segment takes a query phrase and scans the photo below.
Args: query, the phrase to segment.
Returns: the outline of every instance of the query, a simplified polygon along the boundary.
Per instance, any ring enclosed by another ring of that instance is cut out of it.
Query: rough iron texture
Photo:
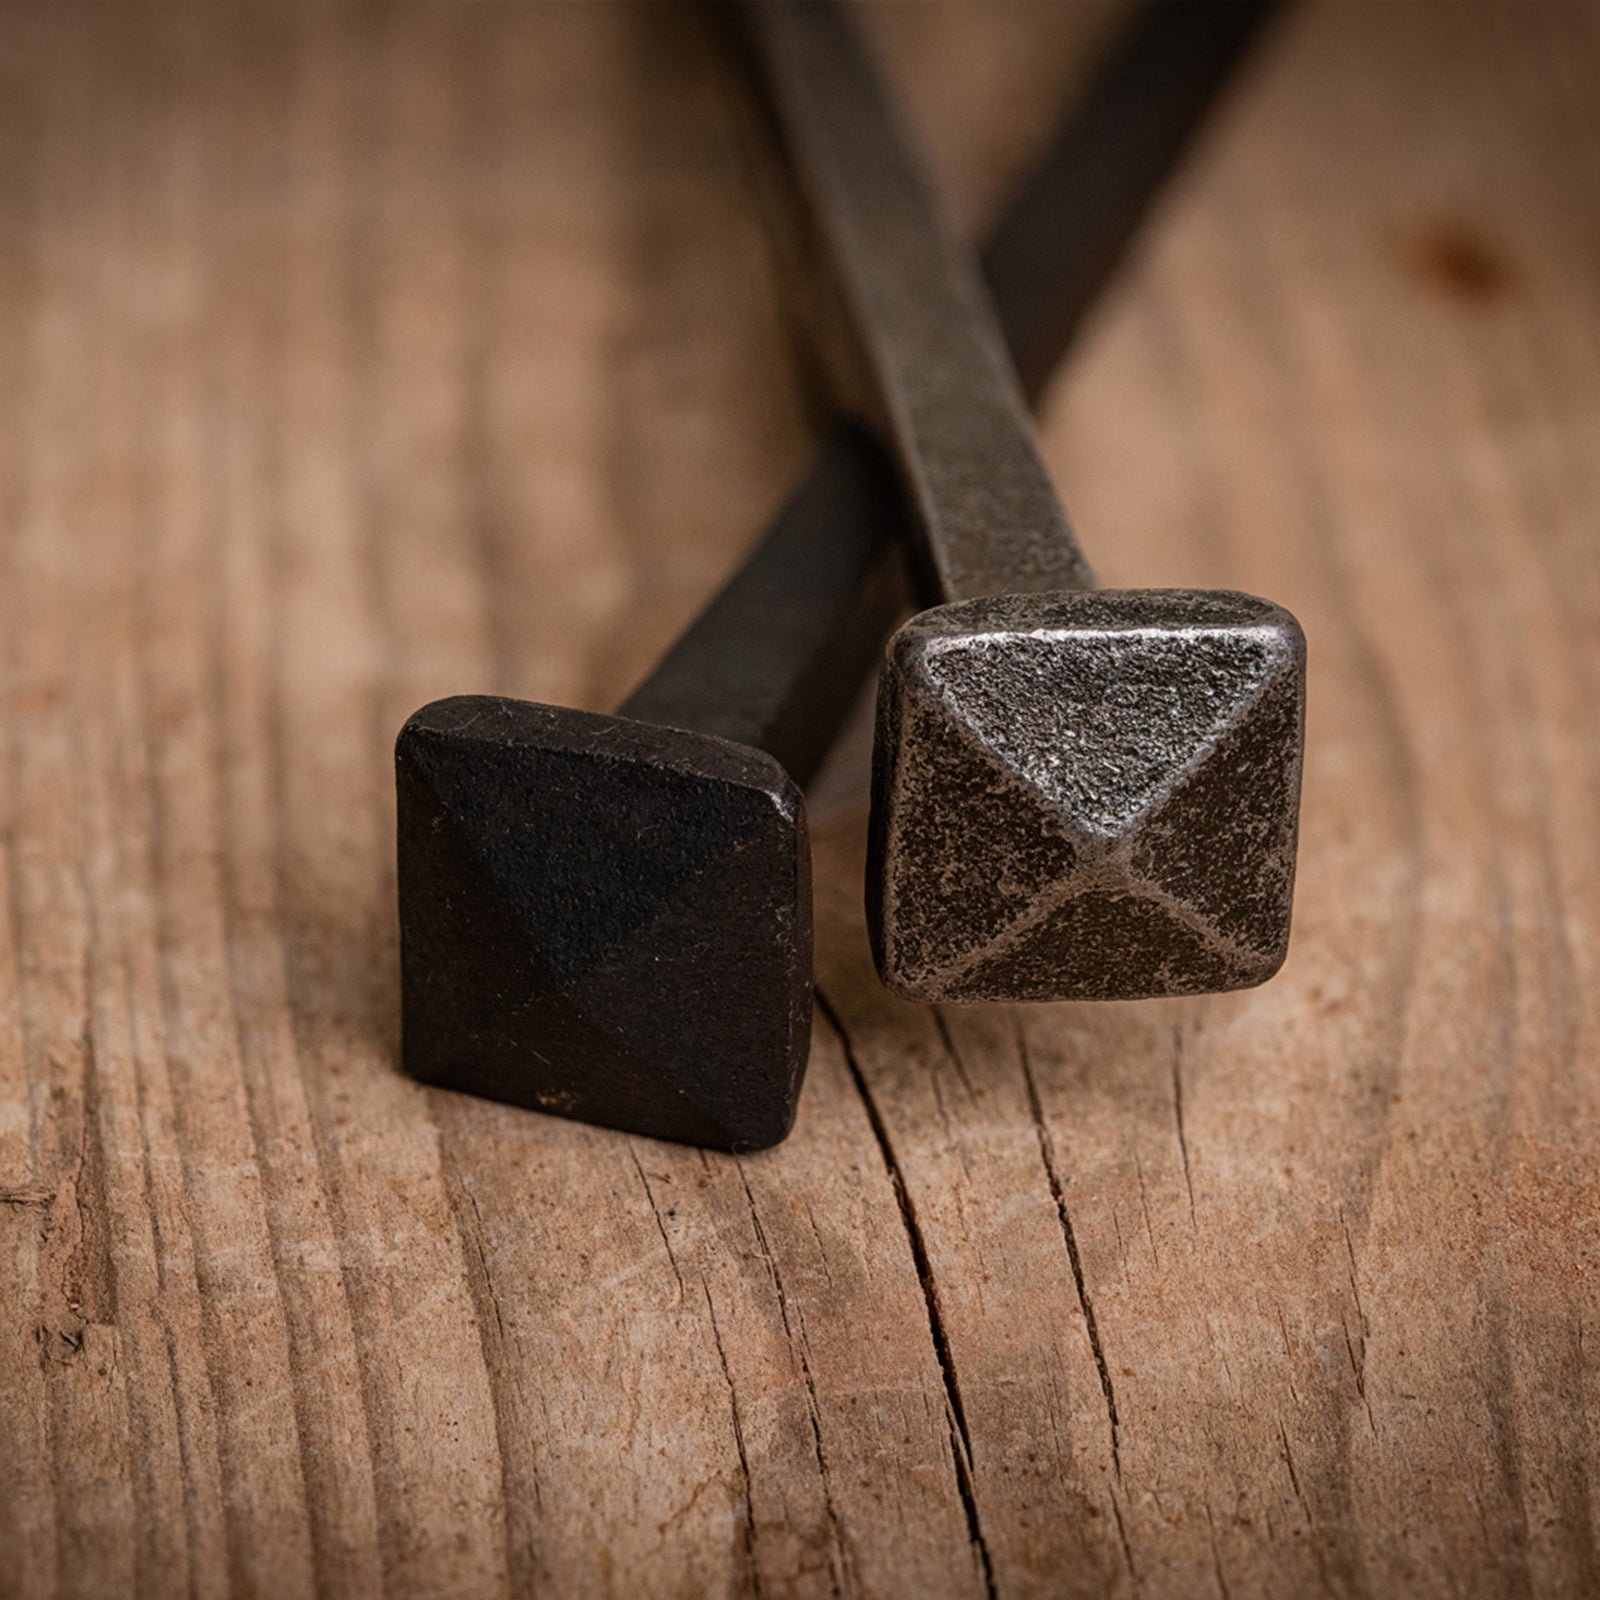
[[[1008,210],[982,253],[983,275],[1025,395],[1037,401],[1056,369],[1058,352],[1070,344],[1102,285],[1113,275],[1156,196],[1269,23],[1288,7],[1286,0],[1147,0],[1129,8],[1122,29],[1025,183],[1020,202]]]
[[[811,235],[819,270],[832,278],[835,328],[813,329],[813,353],[840,406],[863,413],[896,461],[917,514],[916,543],[944,600],[1025,589],[1042,592],[1091,587],[1093,575],[1076,542],[1029,429],[1026,401],[975,261],[948,225],[909,140],[903,136],[847,6],[837,0],[795,5],[776,0],[753,0],[741,9],[753,80],[763,94],[775,152],[789,176],[801,226]],[[1051,284],[1053,261],[1043,251],[1034,261],[1039,284]],[[833,357],[835,346],[854,354],[846,364]]]
[[[633,1132],[723,1149],[755,1149],[781,1140],[792,1125],[809,1047],[812,927],[808,841],[801,792],[906,606],[901,504],[891,467],[864,435],[843,427],[763,539],[615,717],[505,699],[464,697],[428,705],[408,722],[397,743],[404,1067],[421,1080]]]
[[[739,1160],[420,1087],[396,1072],[390,760],[404,717],[493,669],[509,684],[593,683],[625,623],[571,596],[595,555],[587,509],[609,517],[616,585],[685,606],[693,580],[612,506],[619,423],[643,418],[642,349],[680,408],[671,426],[627,435],[632,487],[732,566],[747,543],[728,511],[761,500],[801,447],[762,410],[780,339],[736,185],[685,183],[722,128],[718,83],[680,65],[676,7],[111,5],[0,7],[6,436],[0,1018],[0,1590],[11,1600],[475,1600],[988,1600],[1580,1600],[1600,1593],[1600,518],[1596,100],[1600,39],[1591,8],[1505,1],[1304,6],[1207,144],[1206,173],[1156,235],[1046,428],[1087,535],[1116,517],[1118,573],[1192,571],[1201,541],[1226,551],[1230,585],[1291,602],[1311,643],[1306,769],[1291,957],[1261,989],[1148,1004],[914,1007],[881,990],[865,948],[858,830],[811,820],[823,1015],[793,1135]],[[878,7],[879,28],[976,215],[1087,68],[1111,9],[988,0]],[[749,429],[745,442],[662,486],[682,443]],[[1512,274],[1495,294],[1447,274],[1468,245]],[[647,274],[612,222],[674,270]]]
[[[809,864],[801,794],[775,759],[712,737],[516,700],[467,696],[434,702],[410,718],[397,740],[404,1065],[418,1079],[592,1122],[715,1148],[747,1151],[777,1143],[791,1127],[808,1051],[812,965]]]
[[[896,633],[881,683],[868,888],[875,957],[886,984],[907,997],[939,1001],[1139,998],[1240,988],[1271,977],[1286,954],[1293,888],[1304,690],[1304,640],[1293,616],[1268,602],[1222,591],[1134,590],[972,600],[926,611]]]

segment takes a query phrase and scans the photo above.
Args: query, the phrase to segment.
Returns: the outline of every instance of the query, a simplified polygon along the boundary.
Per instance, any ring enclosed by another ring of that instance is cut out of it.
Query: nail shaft
[[[1284,0],[1154,0],[1139,6],[1000,221],[982,256],[983,273],[1024,393],[1036,402],[1087,312],[1128,249],[1161,186],[1192,142],[1204,118]]]
[[[739,570],[614,717],[482,695],[435,702],[412,717],[396,742],[404,1066],[420,1080],[631,1131],[721,1148],[754,1149],[782,1139],[791,1122],[808,1052],[811,973],[809,854],[800,792],[875,661],[894,615],[905,608],[909,512],[891,461],[860,430],[842,424],[831,433],[816,467]],[[1112,268],[1107,251],[1088,274],[1072,265],[1081,241],[1062,236],[1012,267],[1009,293],[1043,306],[1055,281],[1073,284],[1074,317],[1020,317],[1017,354],[1035,371],[1051,366],[1085,301]],[[1007,217],[1045,206],[1064,169],[1048,160]],[[1104,194],[1095,209],[1130,199]]]
[[[623,718],[701,732],[766,751],[803,787],[809,782],[881,654],[883,641],[907,603],[903,553],[910,536],[907,509],[890,465],[876,443],[847,423],[831,431],[818,462],[749,557],[617,712]]]
[[[941,598],[1091,587],[1094,581],[1031,438],[1024,396],[972,261],[950,233],[906,141],[888,114],[871,62],[838,0],[758,0],[744,8],[753,56],[781,144],[832,271],[882,432],[894,450],[911,493]]]
[[[880,653],[883,639],[908,600],[902,559],[916,528],[882,449],[858,429],[841,422],[830,430],[817,461],[743,565],[618,710],[623,717],[711,734],[772,753],[801,786],[807,785]],[[1154,0],[1138,8],[999,217],[981,263],[999,318],[1004,354],[994,372],[992,349],[983,354],[998,401],[1014,421],[1015,383],[1004,367],[1008,357],[1033,398],[1069,349],[1086,314],[1112,277],[1137,227],[1229,76],[1280,0]],[[1031,467],[1024,482],[1048,519],[1061,513],[1047,482]],[[1069,588],[1088,571],[1073,549],[1065,556]],[[896,156],[879,151],[879,161],[892,168]]]

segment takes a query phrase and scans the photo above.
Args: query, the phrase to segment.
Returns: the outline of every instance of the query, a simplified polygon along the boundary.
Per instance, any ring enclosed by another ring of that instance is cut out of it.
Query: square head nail
[[[808,1045],[811,978],[810,890],[802,795],[776,760],[726,740],[603,715],[493,697],[465,696],[432,703],[408,720],[397,741],[404,1066],[418,1079],[580,1119],[718,1149],[757,1149],[777,1142],[789,1132]]]
[[[1136,998],[1234,989],[1261,982],[1280,967],[1287,949],[1294,877],[1305,659],[1302,631],[1291,615],[1266,601],[1222,591],[1108,590],[972,600],[930,609],[903,626],[891,643],[881,684],[868,881],[876,962],[887,986],[916,999],[945,1001]]]

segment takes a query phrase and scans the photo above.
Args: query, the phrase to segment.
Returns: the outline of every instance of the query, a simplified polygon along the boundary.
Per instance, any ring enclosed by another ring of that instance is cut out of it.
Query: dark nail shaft
[[[1282,9],[1282,0],[1154,0],[1140,7],[1002,218],[983,255],[982,266],[1018,376],[1030,401],[1038,398],[1094,300],[1123,257],[1162,182],[1181,158],[1203,118],[1269,19]]]
[[[891,468],[876,443],[856,428],[843,424],[830,432],[821,458],[756,549],[618,711],[621,717],[705,733],[763,750],[777,759],[799,786],[809,783],[882,650],[883,640],[906,605],[903,553],[909,536],[906,507]]]
[[[756,77],[771,109],[770,120],[833,278],[876,424],[893,451],[916,504],[923,542],[945,600],[1017,591],[1053,591],[1091,587],[1093,581],[1032,440],[1025,402],[975,266],[947,229],[924,178],[887,110],[877,77],[840,0],[752,0],[743,10]]]

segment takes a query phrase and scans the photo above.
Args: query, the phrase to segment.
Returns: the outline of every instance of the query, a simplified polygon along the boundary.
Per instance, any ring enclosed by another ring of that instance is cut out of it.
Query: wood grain
[[[1049,400],[1042,441],[1076,521],[1108,582],[1241,586],[1293,607],[1313,652],[1301,880],[1290,964],[1260,991],[1185,1003],[919,1011],[876,986],[862,931],[859,740],[839,758],[817,847],[821,1002],[800,1126],[781,1150],[733,1161],[421,1089],[397,1075],[390,740],[406,713],[435,694],[489,690],[594,707],[614,703],[715,584],[805,462],[813,442],[707,42],[679,7],[9,5],[0,18],[0,1593],[7,1595],[1589,1595],[1598,1589],[1600,942],[1600,234],[1600,13],[1537,0],[1523,5],[1305,6],[1269,41]],[[1104,36],[1109,11],[994,3],[875,7],[869,22],[966,224],[988,215]]]

